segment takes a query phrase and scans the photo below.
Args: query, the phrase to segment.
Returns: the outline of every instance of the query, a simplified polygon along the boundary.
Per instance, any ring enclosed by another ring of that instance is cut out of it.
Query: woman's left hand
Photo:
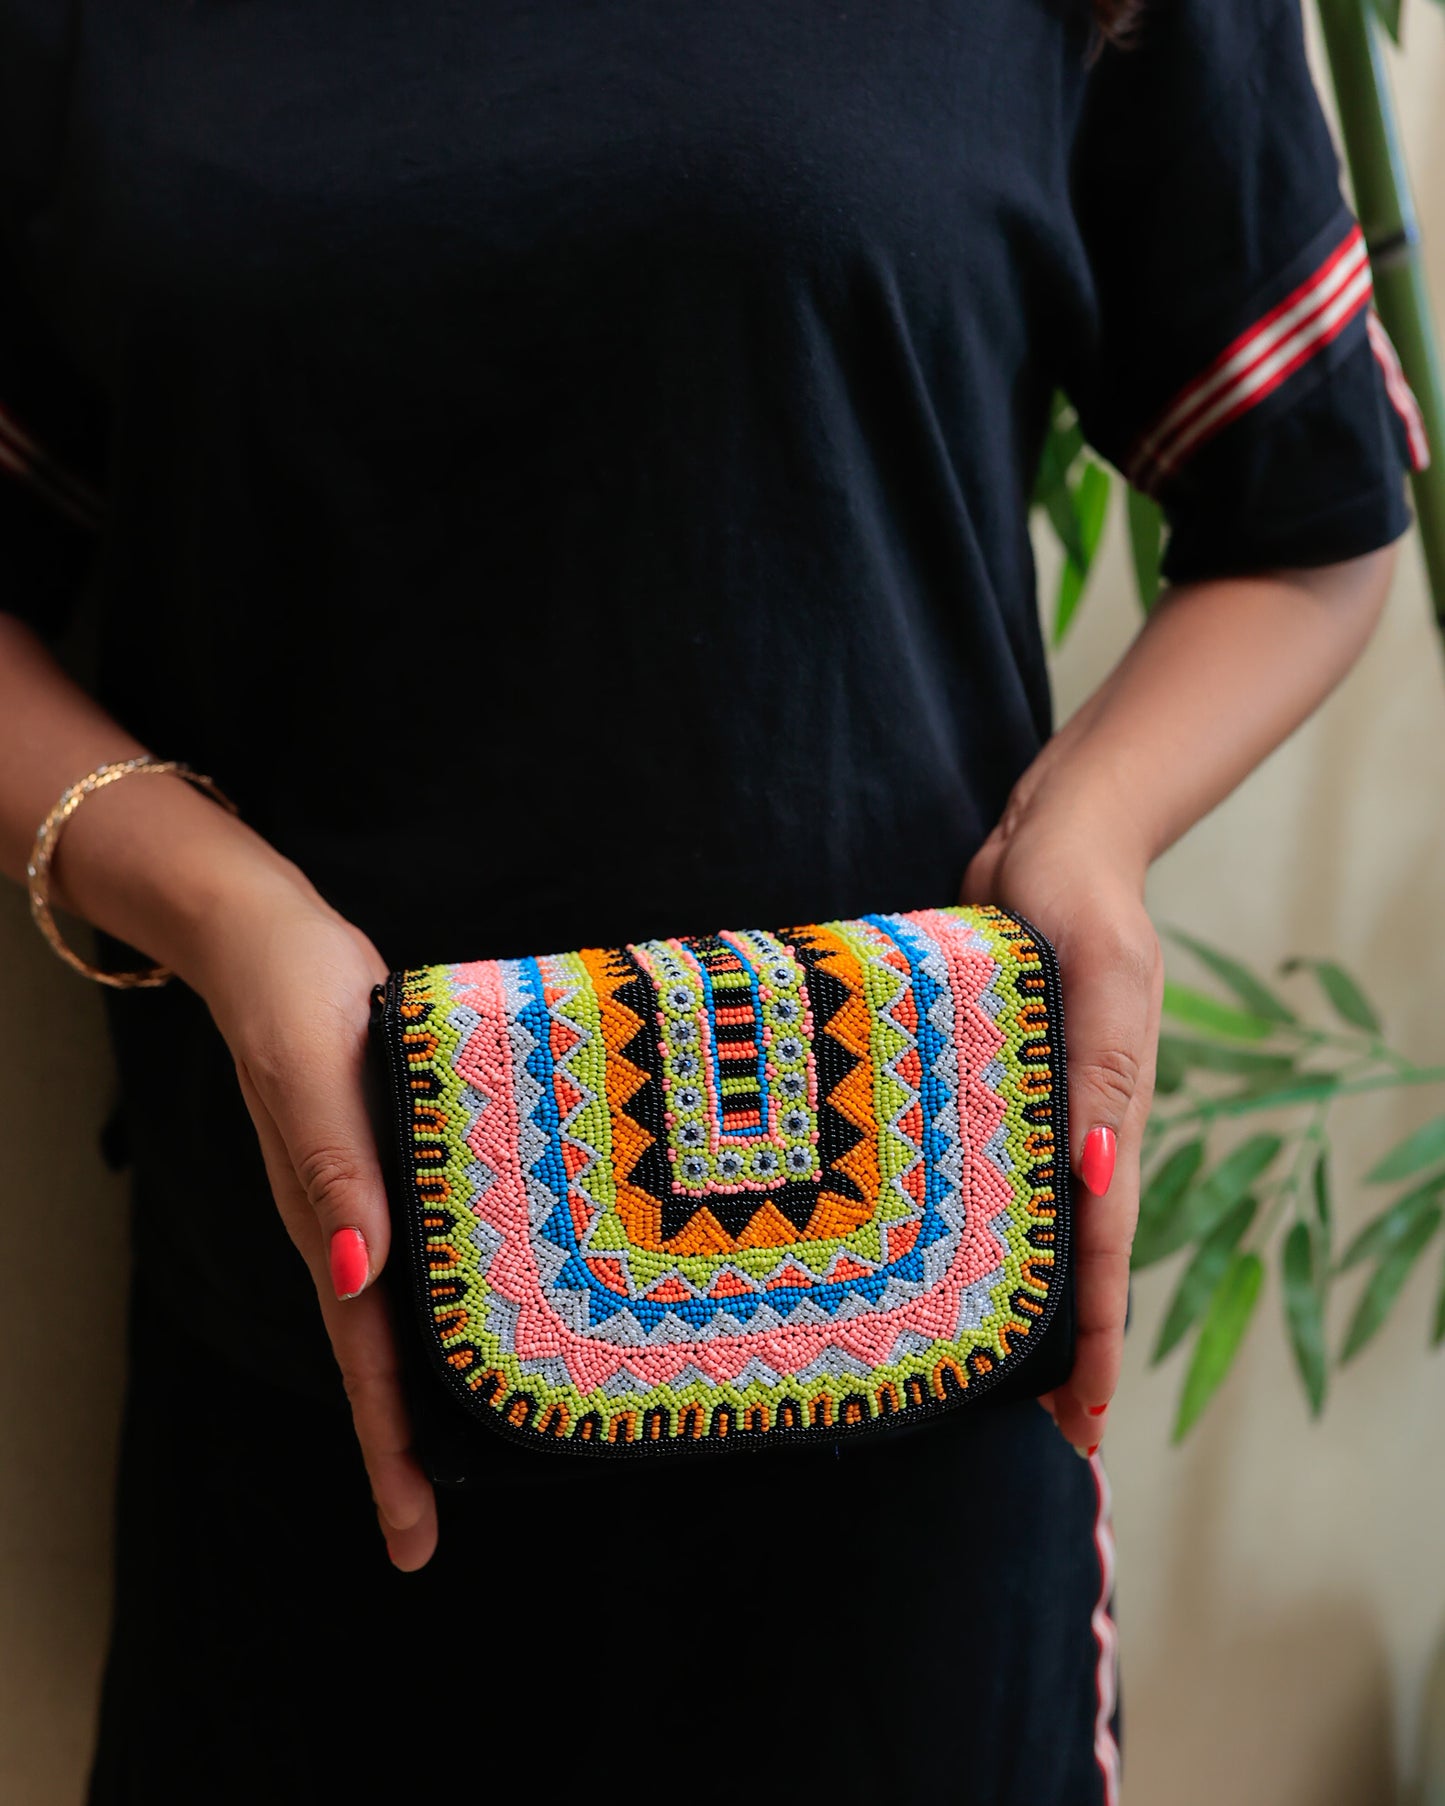
[[[1069,1443],[1089,1454],[1101,1439],[1107,1407],[1118,1383],[1128,1294],[1130,1253],[1138,1211],[1142,1133],[1152,1100],[1163,983],[1161,948],[1142,899],[1146,860],[1116,824],[1128,811],[1025,782],[966,870],[960,901],[996,904],[1024,915],[1046,935],[1057,951],[1064,987],[1071,1167],[1083,1182],[1075,1222],[1077,1348],[1070,1380],[1042,1401]]]

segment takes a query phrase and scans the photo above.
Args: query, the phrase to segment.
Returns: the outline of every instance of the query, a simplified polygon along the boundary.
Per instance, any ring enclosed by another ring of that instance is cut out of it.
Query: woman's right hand
[[[234,1058],[241,1089],[257,1133],[275,1201],[289,1235],[311,1271],[322,1314],[344,1383],[387,1549],[396,1567],[421,1567],[434,1552],[437,1530],[433,1492],[412,1449],[387,1300],[374,1285],[390,1251],[387,1200],[362,1088],[371,988],[386,976],[386,964],[367,936],[331,908],[299,873],[282,868],[216,912],[210,925],[189,942],[186,977],[204,999]]]

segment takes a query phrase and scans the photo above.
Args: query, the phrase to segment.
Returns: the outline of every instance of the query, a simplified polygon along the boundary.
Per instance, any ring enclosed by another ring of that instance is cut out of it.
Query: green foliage
[[[1130,545],[1138,595],[1142,608],[1147,612],[1153,607],[1162,587],[1161,569],[1164,534],[1164,518],[1158,504],[1131,485],[1127,491],[1126,506]]]
[[[1290,1054],[1178,1036],[1162,1031],[1159,1038],[1159,1052],[1182,1071],[1203,1070],[1238,1074],[1262,1084],[1267,1079],[1295,1077],[1294,1061]]]
[[[1328,1149],[1321,1144],[1315,1160],[1312,1178],[1312,1193],[1314,1208],[1313,1232],[1319,1251],[1321,1269],[1329,1269],[1333,1226],[1333,1212]]]
[[[1163,1009],[1165,1014],[1193,1028],[1215,1035],[1240,1040],[1256,1040],[1266,1038],[1273,1032],[1275,1025],[1269,1018],[1247,1012],[1172,980],[1167,980],[1164,988]]]
[[[1379,1330],[1420,1255],[1436,1233],[1445,1214],[1438,1203],[1433,1203],[1412,1218],[1408,1229],[1381,1256],[1360,1299],[1345,1339],[1340,1358],[1342,1362],[1351,1360]]]
[[[1344,1023],[1378,1034],[1381,1026],[1377,1014],[1359,986],[1338,964],[1330,961],[1298,959],[1285,961],[1281,969],[1285,973],[1306,968],[1314,973],[1333,1008]]]
[[[1102,534],[1111,485],[1107,471],[1097,463],[1086,461],[1077,482],[1066,487],[1064,494],[1074,515],[1078,556],[1066,556],[1057,595],[1053,628],[1053,644],[1060,645],[1079,605]]]
[[[1388,1182],[1408,1177],[1428,1166],[1445,1159],[1445,1115],[1432,1120],[1396,1146],[1374,1166],[1366,1176],[1369,1182]]]
[[[1431,1339],[1431,1347],[1438,1347],[1445,1339],[1445,1275],[1442,1275],[1441,1285],[1437,1300]]]
[[[1063,642],[1082,600],[1103,533],[1113,486],[1107,467],[1088,452],[1076,413],[1063,393],[1054,393],[1051,420],[1035,482],[1033,504],[1047,516],[1059,542],[1064,560],[1053,610],[1052,641],[1056,647]]]
[[[1173,1150],[1142,1186],[1138,1225],[1133,1246],[1132,1265],[1138,1271],[1184,1246],[1188,1238],[1187,1231],[1180,1225],[1184,1203],[1204,1157],[1205,1145],[1202,1137],[1196,1137]]]
[[[1259,1204],[1253,1196],[1244,1196],[1200,1243],[1185,1269],[1161,1327],[1152,1358],[1155,1364],[1163,1360],[1191,1329],[1213,1297],[1226,1272],[1239,1242],[1253,1220]]]
[[[1263,1265],[1256,1252],[1234,1252],[1211,1298],[1190,1359],[1173,1432],[1173,1441],[1178,1442],[1189,1432],[1226,1376],[1250,1324],[1263,1278]]]
[[[1438,1114],[1379,1156],[1364,1177],[1369,1184],[1401,1186],[1336,1255],[1333,1164],[1328,1133],[1333,1111],[1356,1097],[1410,1086],[1445,1085],[1445,1067],[1421,1068],[1385,1043],[1377,1011],[1353,976],[1335,961],[1296,958],[1279,968],[1286,987],[1193,935],[1168,928],[1167,939],[1195,960],[1213,986],[1201,989],[1171,977],[1166,984],[1155,1105],[1145,1136],[1145,1174],[1132,1264],[1137,1271],[1180,1254],[1185,1257],[1151,1355],[1155,1364],[1189,1346],[1174,1435],[1185,1437],[1213,1398],[1241,1346],[1270,1268],[1277,1272],[1284,1328],[1310,1414],[1323,1411],[1332,1363],[1327,1329],[1333,1285],[1358,1271],[1366,1273],[1336,1359],[1353,1360],[1386,1322],[1411,1274],[1445,1222],[1445,1113]],[[1444,1276],[1429,1327],[1433,1344],[1445,1342]],[[1262,1126],[1233,1125],[1263,1115]]]
[[[1164,930],[1169,937],[1188,950],[1208,969],[1231,990],[1247,1012],[1254,1018],[1277,1023],[1294,1023],[1298,1018],[1278,995],[1243,964],[1177,927]]]
[[[1295,1221],[1281,1247],[1281,1278],[1283,1299],[1292,1352],[1313,1415],[1320,1415],[1326,1394],[1328,1368],[1325,1339],[1323,1270],[1317,1264],[1315,1239],[1307,1222]]]
[[[1416,1224],[1435,1210],[1439,1193],[1445,1186],[1445,1179],[1438,1178],[1415,1189],[1398,1199],[1359,1232],[1339,1261],[1337,1270],[1343,1272],[1366,1260],[1379,1259],[1390,1254],[1413,1234]]]

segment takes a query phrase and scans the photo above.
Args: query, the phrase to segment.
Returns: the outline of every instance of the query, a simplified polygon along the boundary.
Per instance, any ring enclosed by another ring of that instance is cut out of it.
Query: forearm
[[[299,871],[244,824],[179,777],[133,776],[88,796],[63,832],[54,869],[56,899],[177,972],[204,1000],[231,1054],[283,1224],[313,1275],[391,1560],[404,1569],[423,1565],[436,1543],[432,1492],[412,1450],[387,1301],[373,1286],[389,1252],[389,1212],[362,1085],[371,990],[387,969],[372,942],[325,904]],[[71,681],[32,633],[0,612],[0,868],[21,879],[36,826],[64,789],[99,763],[172,748],[144,748]]]
[[[301,874],[264,840],[180,778],[147,775],[115,784],[87,799],[64,830],[52,875],[53,901],[186,975],[198,933],[222,904],[272,884],[305,884]],[[169,749],[146,748],[71,680],[37,637],[14,617],[0,616],[0,871],[22,883],[36,828],[66,787],[99,764],[149,752],[170,757]]]
[[[1109,816],[1112,842],[1138,873],[1215,806],[1314,711],[1354,663],[1375,625],[1388,590],[1397,550],[1394,545],[1343,564],[1181,586],[1165,594],[1117,667],[1046,746],[1014,791],[1002,829],[1041,809],[1081,809]]]

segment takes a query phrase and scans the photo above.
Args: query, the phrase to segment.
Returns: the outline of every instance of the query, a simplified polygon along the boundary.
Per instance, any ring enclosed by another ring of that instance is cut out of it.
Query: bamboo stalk
[[[1437,624],[1445,637],[1445,392],[1438,339],[1420,249],[1420,236],[1383,56],[1382,32],[1370,0],[1317,0],[1356,210],[1369,250],[1379,315],[1394,343],[1405,374],[1420,405],[1431,454],[1430,466],[1411,473],[1412,494]]]

